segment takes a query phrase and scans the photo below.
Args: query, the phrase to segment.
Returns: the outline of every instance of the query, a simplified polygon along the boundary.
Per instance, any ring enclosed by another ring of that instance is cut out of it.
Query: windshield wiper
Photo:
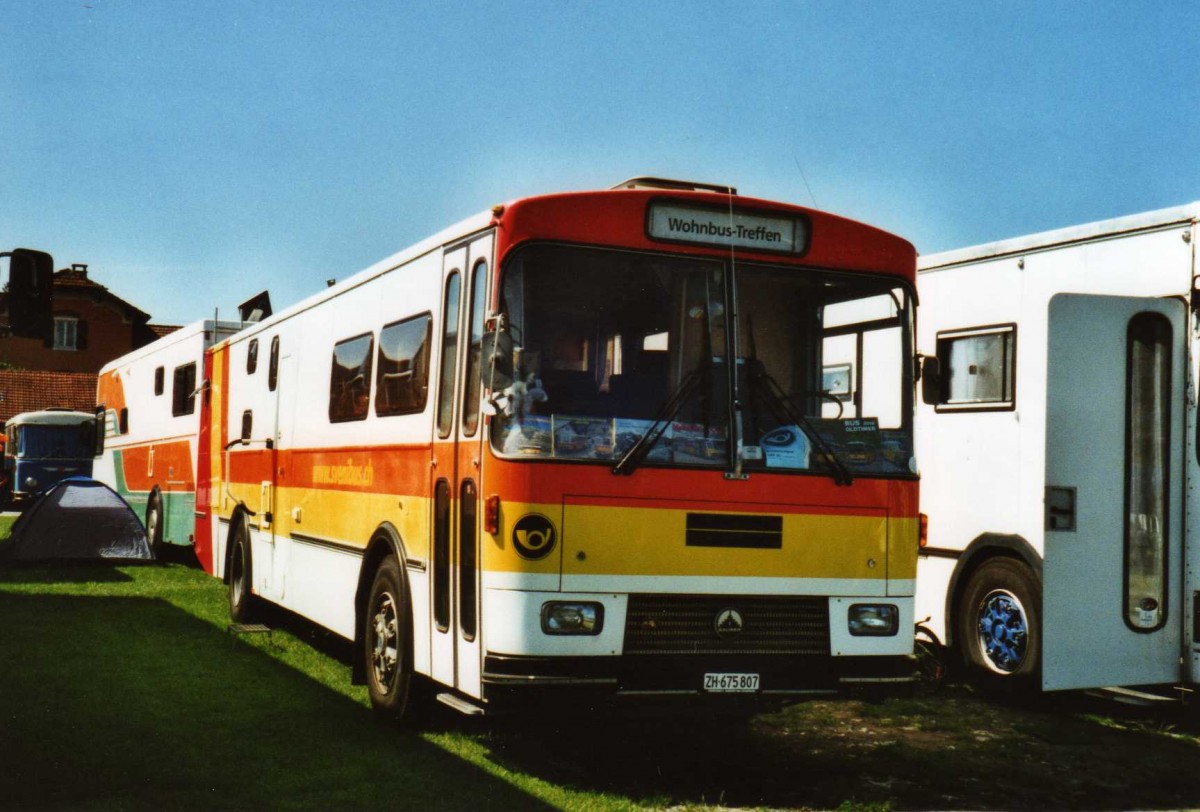
[[[835,484],[848,486],[853,484],[853,475],[847,467],[835,454],[830,446],[822,439],[809,419],[794,409],[791,401],[776,381],[763,370],[755,370],[750,376],[752,391],[763,395],[776,420],[783,424],[785,420],[799,427],[810,439],[820,458],[829,466]]]
[[[667,427],[698,388],[705,369],[695,369],[684,377],[676,389],[658,410],[652,423],[635,443],[611,469],[614,475],[627,475],[632,473],[644,460]]]

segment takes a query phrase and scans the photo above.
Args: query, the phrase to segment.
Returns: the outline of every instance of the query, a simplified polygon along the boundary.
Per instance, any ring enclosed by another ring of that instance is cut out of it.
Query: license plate
[[[760,680],[759,674],[753,673],[705,673],[704,678],[704,690],[708,692],[755,692],[759,690]]]

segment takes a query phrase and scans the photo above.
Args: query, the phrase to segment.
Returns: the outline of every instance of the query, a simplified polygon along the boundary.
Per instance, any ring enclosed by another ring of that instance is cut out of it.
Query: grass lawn
[[[910,699],[811,702],[740,723],[729,719],[608,714],[565,719],[516,717],[476,720],[435,709],[421,733],[400,731],[373,718],[363,689],[350,686],[346,644],[289,615],[272,613],[273,635],[229,636],[223,585],[194,568],[173,564],[123,567],[88,566],[0,569],[0,808],[186,808],[619,809],[646,806],[681,808],[1001,809],[1024,808],[1131,809],[1200,806],[1199,728],[1181,717],[1125,712],[1077,695],[1023,703],[986,702],[962,686]]]

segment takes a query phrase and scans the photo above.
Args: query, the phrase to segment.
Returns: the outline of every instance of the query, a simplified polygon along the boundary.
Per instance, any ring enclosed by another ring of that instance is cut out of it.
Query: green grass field
[[[621,809],[638,807],[837,808],[845,809],[1172,808],[1200,806],[1200,738],[1189,720],[1118,711],[1077,695],[1022,703],[987,702],[960,686],[910,699],[816,701],[742,722],[699,715],[660,718],[628,714],[476,720],[435,709],[420,732],[404,732],[373,717],[363,689],[349,685],[348,645],[293,616],[272,612],[273,634],[230,636],[223,585],[191,566],[173,565],[0,568],[0,808],[147,809],[279,808],[284,809]]]

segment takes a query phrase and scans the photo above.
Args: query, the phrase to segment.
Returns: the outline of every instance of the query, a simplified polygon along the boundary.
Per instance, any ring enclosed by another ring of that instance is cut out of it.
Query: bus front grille
[[[635,595],[629,595],[623,652],[627,655],[652,654],[769,654],[829,655],[829,634],[828,602],[826,598],[707,595]]]

